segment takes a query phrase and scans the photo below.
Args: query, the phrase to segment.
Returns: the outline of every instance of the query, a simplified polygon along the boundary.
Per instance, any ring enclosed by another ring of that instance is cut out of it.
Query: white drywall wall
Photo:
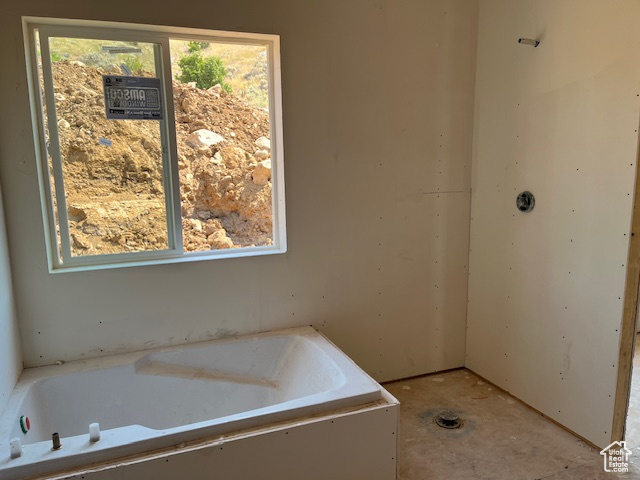
[[[6,235],[2,201],[2,193],[0,190],[0,413],[4,408],[6,403],[22,370],[22,361],[19,337],[14,305],[9,258],[7,248]],[[2,150],[0,145],[0,156]]]
[[[0,79],[0,143],[5,144],[0,173],[5,191],[17,304],[26,363],[31,366],[156,346],[197,341],[224,335],[311,324],[325,333],[379,381],[463,366],[464,354],[470,172],[478,1],[447,0],[396,2],[391,0],[257,1],[211,2],[188,0],[181,3],[156,1],[129,2],[122,9],[106,3],[71,0],[62,3],[26,0],[5,4],[0,19],[0,40],[8,50]],[[48,274],[47,268],[22,48],[21,15],[85,18],[281,34],[284,101],[285,167],[289,253],[282,255],[80,273]]]
[[[606,2],[598,0],[542,0],[536,1],[480,0],[472,189],[471,248],[466,366],[597,445],[604,446],[610,442],[627,253],[636,163],[640,98],[640,2],[629,0]],[[514,207],[517,193],[529,189],[536,197],[535,209],[526,215]],[[538,49],[516,44],[519,37],[541,38]]]

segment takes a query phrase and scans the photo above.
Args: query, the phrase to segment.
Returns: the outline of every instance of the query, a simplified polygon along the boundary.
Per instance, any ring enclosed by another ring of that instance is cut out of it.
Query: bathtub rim
[[[153,433],[147,436],[137,437],[131,442],[121,442],[112,446],[100,447],[97,452],[65,451],[58,457],[47,459],[46,466],[52,466],[42,473],[59,471],[72,460],[88,456],[89,460],[81,465],[114,460],[124,455],[141,454],[160,448],[166,448],[188,441],[233,433],[238,430],[264,427],[274,423],[291,421],[308,416],[321,415],[329,411],[366,405],[381,400],[383,388],[323,334],[308,326],[245,335],[238,335],[187,344],[169,346],[70,362],[64,364],[26,369],[18,381],[0,418],[0,454],[6,457],[1,459],[0,472],[6,472],[11,479],[13,471],[25,472],[29,475],[41,475],[40,471],[33,473],[29,472],[37,467],[38,462],[23,463],[7,461],[12,420],[7,414],[11,416],[20,415],[20,408],[32,385],[39,380],[94,370],[100,370],[129,365],[152,354],[237,342],[252,341],[263,338],[289,336],[301,337],[310,340],[312,344],[331,357],[348,379],[357,374],[358,385],[364,382],[376,386],[377,396],[368,393],[345,396],[339,394],[342,389],[349,389],[349,384],[336,389],[290,400],[266,407],[246,411],[236,414],[168,429],[157,430],[146,427],[141,427]],[[143,451],[134,452],[135,446],[142,444],[154,444]],[[309,404],[309,400],[319,396],[325,397],[325,401]],[[66,439],[80,439],[83,435],[77,435]],[[104,432],[130,428],[126,426]],[[81,444],[77,442],[72,445],[77,448]],[[26,445],[37,445],[45,441]],[[256,425],[256,418],[261,422]]]

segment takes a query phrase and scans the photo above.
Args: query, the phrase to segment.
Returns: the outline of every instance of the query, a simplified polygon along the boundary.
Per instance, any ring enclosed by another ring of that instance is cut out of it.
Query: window
[[[50,271],[66,271],[286,252],[279,41],[277,36],[103,22],[24,18],[31,98]]]

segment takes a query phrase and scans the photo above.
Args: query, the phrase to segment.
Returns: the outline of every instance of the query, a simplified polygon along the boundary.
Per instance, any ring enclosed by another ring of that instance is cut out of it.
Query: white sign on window
[[[109,75],[103,75],[103,86],[107,119],[161,120],[163,119],[162,108],[161,80],[157,78]]]

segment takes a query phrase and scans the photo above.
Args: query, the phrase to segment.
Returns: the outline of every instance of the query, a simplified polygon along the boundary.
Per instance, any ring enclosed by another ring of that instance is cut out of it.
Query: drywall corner
[[[2,368],[0,372],[0,413],[3,409],[22,370],[22,361],[17,321],[14,304],[8,251],[1,191],[0,192],[0,308],[0,344],[0,364]]]

